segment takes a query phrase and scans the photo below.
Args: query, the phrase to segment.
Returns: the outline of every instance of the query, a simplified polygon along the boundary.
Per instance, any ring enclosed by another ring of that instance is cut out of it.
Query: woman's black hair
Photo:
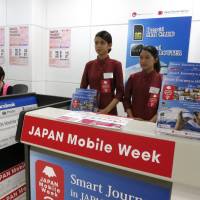
[[[154,65],[154,70],[159,73],[160,71],[161,66],[160,63],[159,54],[157,49],[156,48],[156,47],[150,45],[148,46],[143,46],[141,49],[140,54],[142,50],[147,51],[153,56],[156,61],[156,63]]]
[[[5,77],[5,73],[2,67],[0,66],[0,79],[2,79],[3,81],[4,77]],[[2,79],[3,76],[3,79]]]
[[[102,31],[98,32],[95,36],[95,37],[99,37],[106,41],[108,44],[112,44],[112,37],[110,33],[106,31]],[[111,50],[111,47],[108,52],[108,54]]]

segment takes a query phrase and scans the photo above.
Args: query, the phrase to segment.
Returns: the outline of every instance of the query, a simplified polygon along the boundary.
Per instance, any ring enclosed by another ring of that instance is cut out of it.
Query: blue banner
[[[150,45],[155,46],[158,50],[161,63],[161,73],[165,74],[167,71],[167,67],[170,62],[187,62],[188,56],[188,51],[190,35],[191,23],[191,17],[172,17],[170,18],[163,18],[141,19],[134,19],[129,21],[128,28],[127,54],[126,59],[126,79],[133,73],[140,71],[139,56],[140,50],[143,44],[144,46]]]
[[[21,96],[19,97],[7,99],[1,99],[0,102],[0,110],[4,110],[9,109],[20,107],[31,105],[37,105],[37,101],[36,96]]]
[[[162,181],[162,185],[155,182],[145,181],[138,178],[129,177],[127,174],[123,176],[116,173],[95,168],[94,165],[87,166],[82,164],[59,158],[48,155],[43,154],[30,150],[30,172],[31,194],[31,199],[36,200],[46,199],[61,200],[70,200],[74,199],[83,200],[114,200],[118,199],[129,200],[169,200],[171,195],[171,184]]]

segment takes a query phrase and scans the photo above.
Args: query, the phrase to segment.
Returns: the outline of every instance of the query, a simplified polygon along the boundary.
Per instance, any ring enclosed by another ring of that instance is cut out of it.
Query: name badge
[[[113,73],[109,72],[110,73],[104,73],[103,76],[104,79],[112,79],[113,77]]]
[[[151,94],[149,100],[148,99],[148,104],[147,104],[149,108],[155,108],[157,106],[159,98],[159,94]]]
[[[111,91],[111,80],[101,80],[101,93],[110,93]]]
[[[150,87],[149,93],[156,94],[158,94],[160,90],[159,88],[155,87]]]

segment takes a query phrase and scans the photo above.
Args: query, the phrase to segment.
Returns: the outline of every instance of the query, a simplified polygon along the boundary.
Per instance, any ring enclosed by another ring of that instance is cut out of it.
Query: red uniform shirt
[[[161,75],[155,71],[152,72],[148,74],[142,71],[134,74],[130,76],[126,85],[125,90],[124,105],[125,109],[130,108],[134,117],[141,118],[145,120],[150,120],[157,112],[159,100],[159,96],[161,87],[162,79]]]
[[[83,88],[87,88],[88,86],[92,89],[96,89],[97,90],[99,95],[98,102],[98,106],[100,109],[104,109],[114,98],[117,98],[121,102],[124,95],[123,77],[122,68],[122,67],[121,63],[108,57],[102,60],[98,59],[98,58],[94,60],[89,62],[86,64],[82,78],[80,87]],[[116,107],[108,114],[117,114],[117,110]]]

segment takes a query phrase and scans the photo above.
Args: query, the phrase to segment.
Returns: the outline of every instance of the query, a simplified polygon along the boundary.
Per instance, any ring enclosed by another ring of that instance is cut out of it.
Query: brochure
[[[172,63],[169,67],[168,74],[164,77],[158,111],[157,129],[159,133],[163,133],[177,135],[194,138],[200,138],[200,64],[192,63]]]
[[[71,106],[71,110],[76,111],[83,111],[96,112],[97,108],[97,91],[92,89],[85,89],[77,88],[75,92],[72,96]]]
[[[83,124],[88,125],[99,127],[103,127],[115,129],[120,129],[126,125],[130,120],[131,119],[115,116],[106,115],[102,114],[99,114],[91,112],[87,112],[77,111],[78,112],[70,111],[68,110],[65,115],[63,115],[57,118],[57,120],[59,120],[69,122],[74,122]]]

